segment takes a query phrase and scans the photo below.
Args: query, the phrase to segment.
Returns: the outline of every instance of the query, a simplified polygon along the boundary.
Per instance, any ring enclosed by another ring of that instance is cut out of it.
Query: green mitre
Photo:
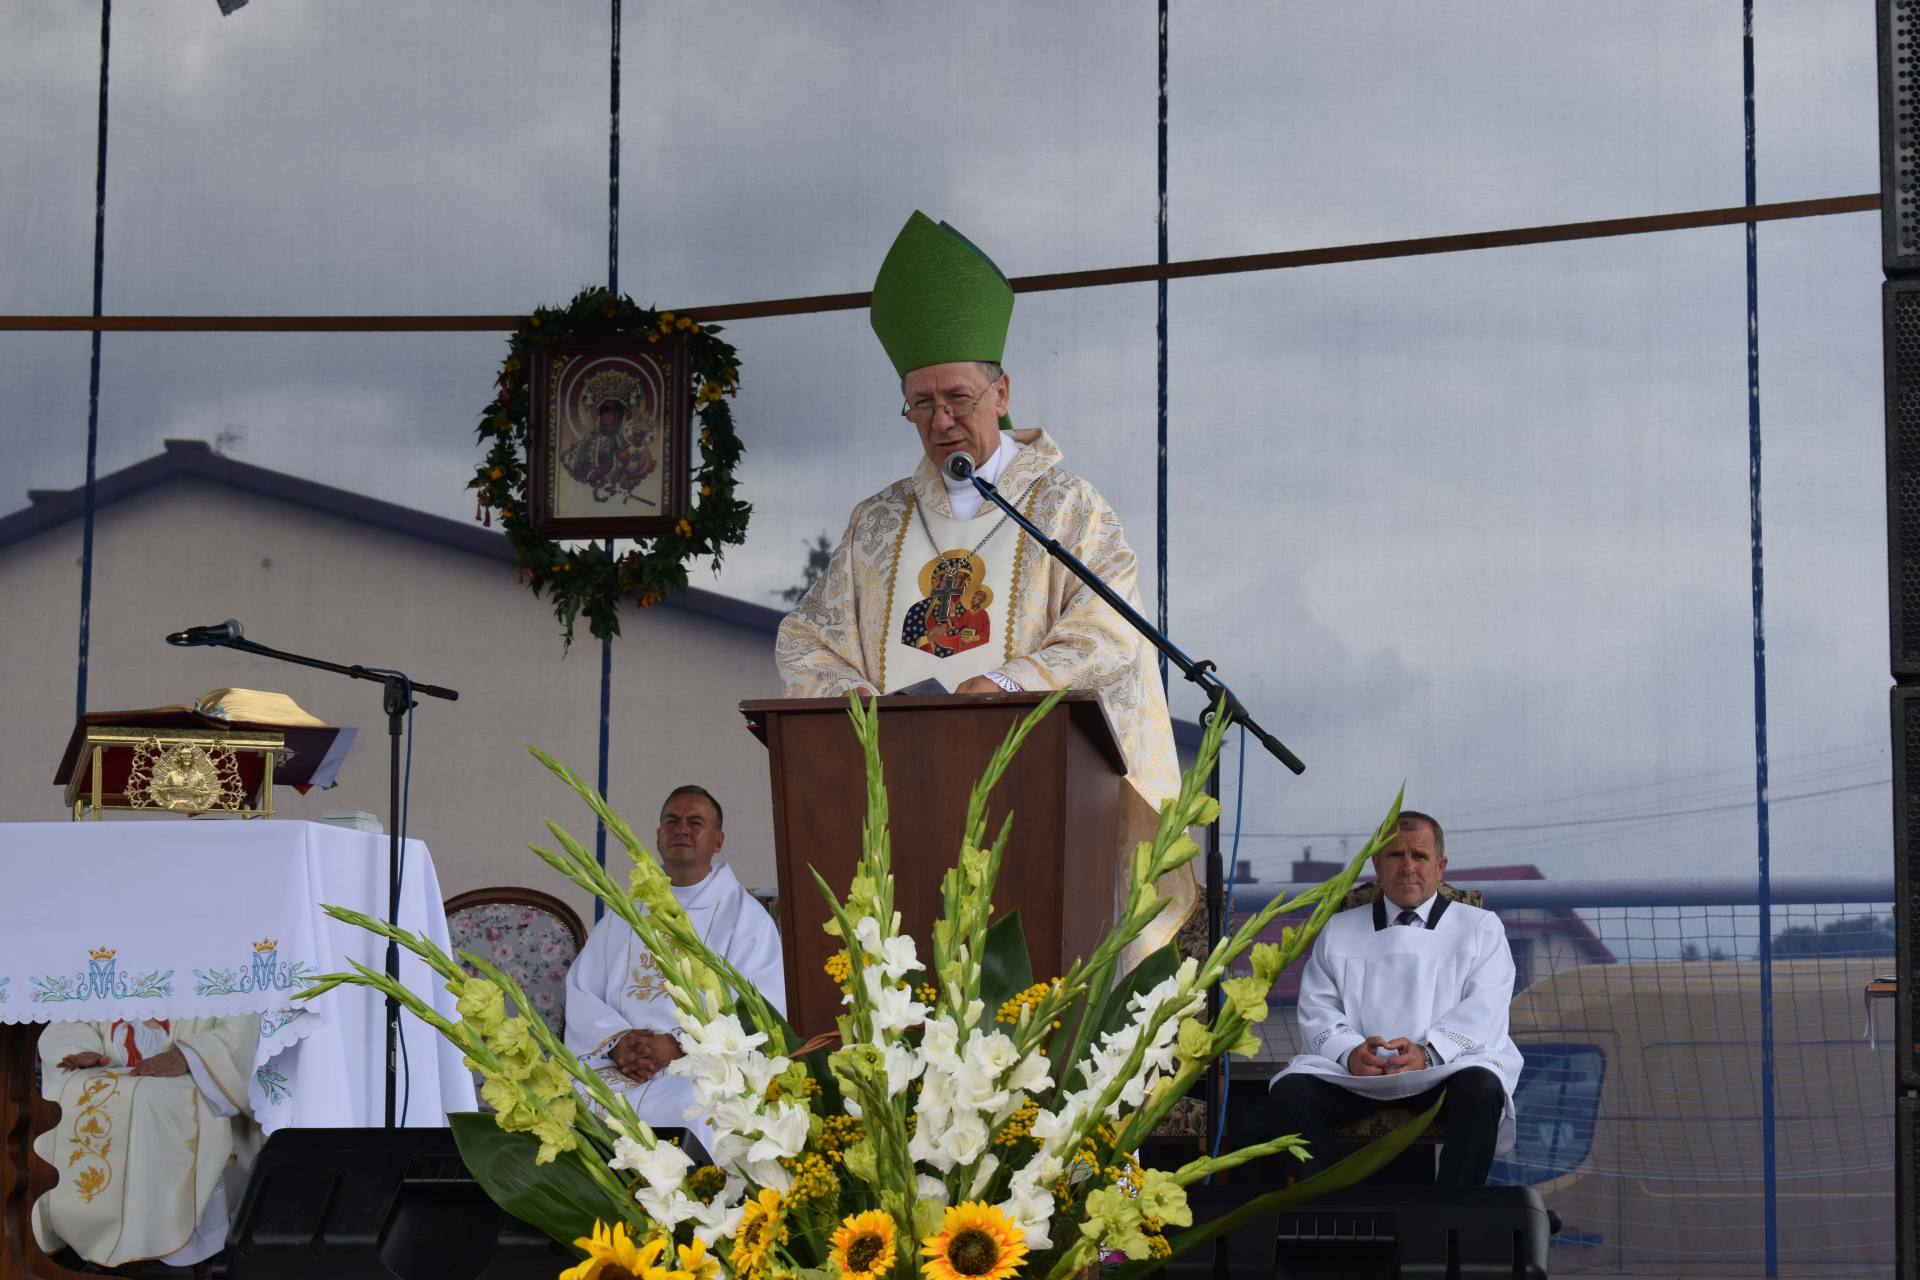
[[[916,211],[901,230],[882,264],[873,287],[869,322],[899,375],[931,365],[960,361],[1002,361],[1014,296],[1006,277],[988,256],[957,231]]]

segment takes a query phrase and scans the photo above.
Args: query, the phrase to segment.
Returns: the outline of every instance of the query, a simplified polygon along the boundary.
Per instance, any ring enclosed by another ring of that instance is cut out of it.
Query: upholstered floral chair
[[[557,1037],[564,1034],[566,972],[584,944],[586,932],[578,914],[562,900],[537,890],[515,887],[494,887],[473,890],[446,900],[445,907],[453,950],[477,954],[513,976],[524,988],[535,1009]]]

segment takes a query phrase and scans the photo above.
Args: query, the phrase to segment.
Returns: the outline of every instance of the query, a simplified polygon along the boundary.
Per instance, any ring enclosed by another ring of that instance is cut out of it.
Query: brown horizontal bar
[[[1878,192],[1858,195],[1409,239],[1019,277],[1010,281],[1016,293],[1085,288],[1501,248],[1873,211],[1882,203]],[[138,332],[430,332],[509,331],[521,324],[521,315],[117,316],[0,315],[0,330]],[[670,309],[708,322],[861,309],[871,303],[868,291]]]

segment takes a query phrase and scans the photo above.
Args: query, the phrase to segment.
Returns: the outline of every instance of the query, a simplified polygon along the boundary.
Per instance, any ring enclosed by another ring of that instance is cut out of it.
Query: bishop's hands
[[[648,1082],[669,1063],[682,1056],[684,1052],[677,1040],[671,1034],[647,1029],[633,1029],[622,1034],[608,1052],[609,1060],[622,1074],[639,1083]]]
[[[1430,1064],[1424,1047],[1414,1043],[1405,1037],[1385,1038],[1374,1034],[1352,1050],[1346,1061],[1347,1068],[1354,1076],[1373,1076],[1399,1074],[1408,1071],[1426,1069]]]
[[[83,1051],[67,1055],[60,1060],[57,1065],[59,1069],[68,1071],[98,1068],[108,1066],[109,1060],[105,1054]]]

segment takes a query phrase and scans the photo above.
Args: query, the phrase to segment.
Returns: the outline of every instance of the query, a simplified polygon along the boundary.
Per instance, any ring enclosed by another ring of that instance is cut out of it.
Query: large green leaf
[[[607,1193],[580,1168],[573,1156],[564,1153],[547,1165],[534,1164],[540,1143],[531,1133],[502,1131],[489,1113],[467,1112],[449,1114],[449,1124],[466,1168],[492,1200],[508,1212],[565,1245],[592,1234],[596,1218],[594,1206],[605,1206]]]
[[[1033,985],[1034,979],[1019,912],[1016,908],[1002,917],[988,928],[984,941],[981,972],[980,997],[989,1013],[996,1011],[1009,999]]]
[[[1312,1201],[1318,1197],[1357,1184],[1380,1170],[1414,1143],[1435,1119],[1445,1099],[1442,1095],[1424,1113],[1312,1177],[1290,1186],[1258,1197],[1217,1219],[1198,1225],[1167,1240],[1173,1257],[1276,1211]],[[1107,1280],[1133,1280],[1163,1265],[1161,1260],[1129,1261],[1108,1274]]]

